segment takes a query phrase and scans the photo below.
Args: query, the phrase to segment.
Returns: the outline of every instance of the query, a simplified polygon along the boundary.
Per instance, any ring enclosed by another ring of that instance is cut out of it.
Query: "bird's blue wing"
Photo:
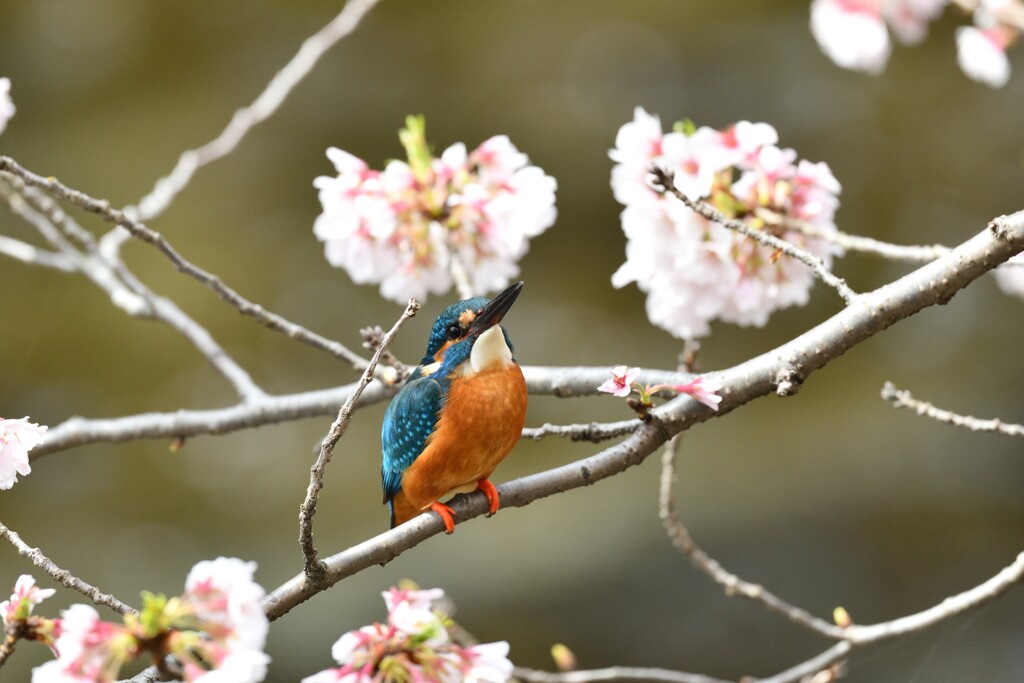
[[[385,413],[382,430],[382,482],[385,502],[390,501],[401,488],[403,473],[423,451],[428,437],[434,432],[443,403],[443,392],[439,382],[429,377],[421,377],[409,381],[394,398]]]

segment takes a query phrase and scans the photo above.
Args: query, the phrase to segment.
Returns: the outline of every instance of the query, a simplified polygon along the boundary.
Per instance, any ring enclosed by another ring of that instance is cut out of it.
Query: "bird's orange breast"
[[[403,475],[402,490],[409,502],[418,510],[424,509],[434,502],[451,494],[474,490],[479,480],[487,478],[514,447],[520,436],[525,420],[527,401],[526,385],[520,367],[514,363],[508,366],[464,376],[453,380],[435,431],[427,440],[425,448]]]

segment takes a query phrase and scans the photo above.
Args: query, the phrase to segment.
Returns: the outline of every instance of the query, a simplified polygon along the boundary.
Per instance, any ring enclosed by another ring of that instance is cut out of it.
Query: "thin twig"
[[[654,167],[654,189],[662,194],[670,193],[694,211],[708,219],[795,259],[808,266],[819,279],[836,290],[848,305],[857,298],[857,294],[840,278],[830,271],[820,258],[786,240],[781,239],[765,231],[755,229],[740,221],[729,218],[704,201],[692,199],[675,187],[672,173],[658,167]]]
[[[711,557],[694,542],[688,530],[677,515],[675,505],[675,460],[681,436],[675,436],[666,446],[662,459],[662,470],[659,494],[659,515],[673,545],[690,560],[693,565],[722,587],[729,596],[738,595],[752,600],[802,626],[822,636],[835,639],[844,637],[843,629],[783,600],[761,586],[746,581],[728,571],[717,561]]]
[[[522,437],[534,440],[540,440],[547,436],[557,436],[563,438],[568,438],[572,441],[586,441],[595,443],[619,437],[634,432],[643,422],[637,418],[629,420],[607,423],[594,422],[577,424],[557,425],[546,423],[540,427],[522,429]]]
[[[169,259],[176,269],[204,284],[241,313],[254,319],[267,328],[280,332],[291,338],[327,352],[349,363],[357,370],[365,369],[366,361],[343,345],[313,332],[278,315],[247,299],[226,284],[217,276],[197,266],[185,258],[159,233],[112,207],[108,201],[96,199],[80,191],[68,187],[53,177],[42,177],[22,167],[10,157],[0,156],[0,170],[22,179],[26,184],[40,189],[59,199],[63,200],[99,216],[104,220],[124,228],[134,236],[156,248]]]
[[[896,408],[908,408],[920,415],[926,416],[939,422],[967,429],[976,432],[992,432],[1009,436],[1024,437],[1024,425],[1004,422],[997,418],[985,419],[962,415],[939,408],[930,403],[913,398],[909,391],[897,389],[891,382],[886,382],[881,392],[882,398],[891,402]]]
[[[173,170],[166,176],[157,181],[153,190],[139,201],[137,206],[125,210],[144,221],[162,214],[177,195],[187,186],[198,169],[231,153],[251,129],[274,114],[291,92],[312,70],[320,59],[330,48],[356,28],[367,13],[380,0],[349,0],[339,14],[315,34],[305,40],[297,53],[272,79],[252,104],[235,112],[226,128],[214,139],[198,148],[183,152]]]
[[[11,182],[0,182],[0,195],[14,213],[30,224],[72,264],[72,272],[80,272],[107,294],[113,304],[131,316],[163,322],[190,341],[216,371],[230,383],[240,398],[247,403],[257,402],[267,396],[245,370],[220,346],[206,329],[185,313],[170,299],[156,295],[130,272],[117,256],[109,256],[98,249],[95,239],[60,210],[56,203],[34,188],[26,187],[21,179],[13,176],[6,176]],[[69,241],[69,237],[83,246],[81,251]]]
[[[26,264],[49,268],[67,273],[76,272],[76,268],[72,260],[62,254],[49,251],[7,236],[0,235],[0,254]]]
[[[461,300],[471,298],[475,295],[483,295],[483,292],[474,292],[469,277],[467,269],[460,255],[454,247],[449,244],[449,270],[452,276]]]
[[[825,232],[809,222],[785,216],[765,208],[758,208],[754,214],[773,227],[799,232],[807,236],[822,239],[841,247],[846,251],[863,253],[896,261],[921,262],[929,262],[949,253],[951,248],[943,245],[901,245],[884,242],[873,238],[847,234],[839,231]]]
[[[729,683],[727,681],[709,676],[658,668],[624,667],[612,667],[601,669],[555,673],[517,667],[513,674],[516,678],[533,683],[594,683],[604,681],[656,681],[666,683]]]
[[[344,433],[350,421],[353,408],[367,386],[373,379],[374,371],[382,355],[387,351],[404,322],[415,315],[421,306],[416,300],[410,299],[405,310],[388,333],[382,338],[356,386],[339,411],[327,434],[321,443],[319,454],[310,471],[310,479],[305,499],[300,507],[300,527],[299,540],[304,558],[305,575],[313,583],[320,581],[325,571],[323,564],[319,559],[312,535],[312,519],[315,514],[319,493],[323,486],[323,477],[325,470],[333,455],[333,449]]]
[[[98,589],[76,577],[67,570],[60,568],[48,558],[37,548],[32,548],[22,540],[17,533],[0,522],[0,536],[12,544],[20,555],[30,560],[57,582],[66,587],[82,594],[96,604],[106,606],[123,615],[128,614],[137,614],[137,610],[122,602],[112,595],[103,593]]]

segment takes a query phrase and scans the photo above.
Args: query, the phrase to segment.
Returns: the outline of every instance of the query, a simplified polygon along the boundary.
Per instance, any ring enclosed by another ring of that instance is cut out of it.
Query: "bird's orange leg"
[[[441,518],[445,526],[445,534],[452,534],[454,530],[454,518],[453,520],[454,511],[448,506],[438,501],[436,501],[430,505],[430,509],[437,513]]]
[[[486,478],[477,481],[477,489],[484,493],[489,503],[489,511],[488,516],[495,514],[498,510],[500,506],[500,502],[499,495],[494,485]]]

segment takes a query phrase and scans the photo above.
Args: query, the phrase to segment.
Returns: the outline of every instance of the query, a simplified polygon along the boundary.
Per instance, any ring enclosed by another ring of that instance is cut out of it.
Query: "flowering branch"
[[[37,548],[32,548],[22,540],[17,533],[0,522],[0,536],[11,544],[20,555],[30,560],[57,582],[66,587],[82,594],[96,604],[106,606],[123,615],[138,613],[135,609],[111,595],[103,593],[93,586],[72,575],[69,571],[59,567],[48,558]]]
[[[113,208],[108,201],[96,199],[80,191],[68,187],[53,177],[42,177],[22,167],[10,157],[0,156],[0,172],[5,172],[23,180],[27,185],[41,189],[56,198],[68,202],[100,217],[104,220],[124,228],[132,235],[156,248],[169,259],[177,270],[197,280],[215,292],[221,299],[268,328],[285,334],[291,338],[327,352],[349,363],[357,370],[364,370],[367,362],[338,342],[328,339],[265,309],[261,306],[247,299],[226,284],[217,276],[197,266],[185,258],[159,233],[149,228],[145,224],[130,217],[124,212]]]
[[[93,419],[73,417],[47,431],[47,440],[30,452],[33,458],[93,443],[118,443],[147,438],[185,438],[200,435],[225,433],[298,419],[335,414],[355,389],[356,382],[339,387],[266,397],[255,403],[242,403],[224,408],[197,410],[184,409],[171,412],[154,412],[122,417]],[[607,367],[549,367],[525,366],[523,370],[529,392],[538,395],[551,395],[561,398],[589,396],[597,394],[596,386],[607,376]],[[389,399],[396,389],[390,384],[378,381],[367,387],[356,408]],[[643,379],[658,382],[677,382],[685,378],[677,373],[653,369],[645,369],[640,372]]]
[[[380,0],[349,0],[338,15],[315,34],[306,39],[297,53],[273,78],[252,104],[235,112],[226,128],[213,140],[196,149],[183,152],[173,170],[166,176],[157,181],[153,190],[139,201],[137,207],[129,207],[126,211],[140,220],[149,220],[161,214],[187,185],[198,169],[231,153],[251,129],[274,114],[291,92],[312,70],[323,55],[340,40],[354,31],[367,13],[377,4]]]
[[[622,442],[581,460],[497,486],[503,507],[521,507],[548,496],[596,483],[643,461],[672,436],[712,417],[724,415],[753,400],[772,393],[792,394],[807,377],[856,345],[928,306],[948,301],[956,292],[1017,252],[1024,241],[1024,211],[992,220],[987,228],[946,255],[877,290],[859,295],[855,303],[781,347],[713,375],[723,388],[717,413],[686,397],[679,397],[649,411],[652,418]],[[423,515],[324,560],[326,572],[322,586],[310,586],[302,573],[270,592],[264,604],[269,618],[276,619],[327,587],[370,566],[386,563],[444,529],[437,515]],[[486,496],[473,494],[457,497],[451,504],[460,519],[469,519],[488,512]]]
[[[404,322],[415,315],[420,306],[414,299],[410,299],[405,310],[388,333],[382,338],[356,386],[344,403],[321,444],[318,457],[310,472],[310,480],[305,499],[300,508],[300,532],[299,539],[305,562],[305,575],[312,582],[316,583],[321,579],[324,569],[317,555],[317,550],[312,539],[312,519],[316,509],[319,493],[323,486],[323,474],[333,454],[333,449],[346,430],[354,408],[364,390],[373,379],[374,371],[383,354],[387,351]]]
[[[843,280],[830,271],[821,259],[807,251],[764,231],[755,229],[740,221],[731,219],[704,201],[692,199],[674,185],[674,174],[654,165],[652,172],[654,176],[652,184],[653,189],[662,194],[668,193],[674,196],[695,212],[708,219],[795,259],[808,266],[817,277],[837,291],[848,305],[853,303],[857,295]]]
[[[923,415],[944,423],[965,428],[971,431],[993,432],[1009,436],[1024,437],[1024,425],[1019,424],[1005,423],[997,418],[985,419],[962,415],[939,408],[930,403],[914,399],[909,391],[897,389],[891,382],[885,382],[881,394],[882,398],[891,402],[896,408],[908,408],[913,410],[919,415]]]

